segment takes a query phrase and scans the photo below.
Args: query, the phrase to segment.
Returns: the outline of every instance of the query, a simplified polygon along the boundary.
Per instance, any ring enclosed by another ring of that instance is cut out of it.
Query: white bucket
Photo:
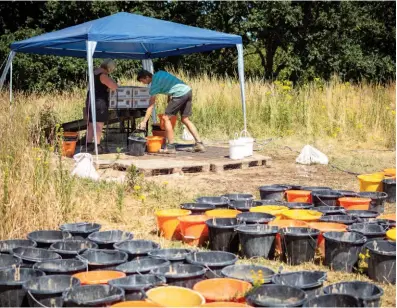
[[[242,133],[247,133],[245,134],[249,136],[241,137],[237,140],[239,140],[244,144],[244,148],[243,153],[244,151],[244,157],[248,157],[253,155],[253,150],[254,140],[246,131],[242,131],[240,135],[240,137]]]
[[[239,160],[244,158],[245,157],[244,155],[246,150],[245,149],[246,146],[244,142],[238,139],[234,139],[236,140],[230,140],[229,143],[229,158],[235,160]]]

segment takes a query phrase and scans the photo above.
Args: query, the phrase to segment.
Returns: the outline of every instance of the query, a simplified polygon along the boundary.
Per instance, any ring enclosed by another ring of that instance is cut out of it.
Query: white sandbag
[[[301,152],[297,158],[296,157],[296,162],[300,164],[308,165],[315,164],[320,164],[327,165],[329,161],[327,156],[326,155],[315,148],[309,145],[305,145],[307,146],[304,146]]]
[[[193,141],[194,139],[195,138],[191,135],[190,131],[185,127],[187,126],[183,126],[182,140],[187,141]]]
[[[76,163],[74,168],[72,172],[72,176],[76,176],[84,178],[89,178],[93,180],[99,180],[99,175],[96,170],[93,163],[93,157],[91,154],[87,153],[80,153],[73,156],[73,157]]]

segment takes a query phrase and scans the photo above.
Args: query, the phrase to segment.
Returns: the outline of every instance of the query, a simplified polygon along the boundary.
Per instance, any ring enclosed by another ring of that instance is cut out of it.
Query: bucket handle
[[[32,294],[29,290],[27,292],[29,295],[33,300],[33,301],[41,307],[46,308],[50,308],[46,306],[39,302]]]
[[[241,131],[239,136],[242,137],[242,136],[244,132],[245,136],[246,138],[247,136],[251,138],[252,138],[252,137],[248,131],[247,130],[243,130]]]
[[[215,277],[222,278],[222,276],[220,276],[217,274],[212,270],[208,267],[209,266],[205,264],[204,266],[206,270],[210,271]]]

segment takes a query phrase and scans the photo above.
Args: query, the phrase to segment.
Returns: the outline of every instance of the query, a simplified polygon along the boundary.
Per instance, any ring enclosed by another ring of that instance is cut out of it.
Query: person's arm
[[[139,128],[145,130],[146,128],[147,123],[151,115],[155,104],[156,98],[156,96],[151,96],[149,102],[149,107],[148,107],[144,118],[141,123],[140,122]]]
[[[106,85],[110,90],[116,90],[118,87],[117,83],[112,80],[109,76],[105,74],[101,74],[100,76],[100,80],[102,84]]]

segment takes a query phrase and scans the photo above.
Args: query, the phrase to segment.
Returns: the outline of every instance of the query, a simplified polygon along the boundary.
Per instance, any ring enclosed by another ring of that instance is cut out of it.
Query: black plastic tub
[[[29,268],[18,268],[14,269],[8,269],[0,271],[0,307],[28,307],[27,296],[26,298],[27,293],[23,288],[23,284],[28,281],[37,277],[46,275],[41,271],[36,270]]]
[[[172,263],[185,263],[186,257],[192,253],[193,252],[189,249],[177,248],[170,248],[166,249],[158,249],[150,251],[148,254],[151,258],[155,258],[169,261]]]
[[[273,270],[264,266],[255,265],[247,264],[240,264],[236,265],[231,265],[226,267],[221,270],[221,273],[223,277],[231,278],[241,280],[248,282],[252,284],[264,284],[271,283],[272,278],[275,273]]]
[[[322,216],[319,220],[322,222],[330,222],[339,223],[347,225],[350,225],[357,222],[357,218],[353,216],[347,215],[328,215],[326,216]]]
[[[309,203],[290,202],[288,202],[287,205],[289,209],[313,209],[314,205]],[[317,211],[317,208],[316,209]]]
[[[87,238],[89,234],[96,232],[100,230],[102,226],[101,225],[97,223],[85,222],[78,222],[76,223],[70,223],[61,225],[60,228],[61,231],[65,231],[71,233],[74,237],[78,237]]]
[[[80,252],[77,256],[77,258],[88,264],[88,270],[97,270],[112,269],[117,266],[124,263],[128,261],[128,256],[126,252],[104,249],[88,249]]]
[[[61,260],[48,261],[37,263],[33,265],[33,269],[36,269],[42,271],[47,275],[73,275],[80,272],[87,270],[87,264],[81,260],[69,259]]]
[[[347,216],[348,215],[357,217],[357,220],[361,222],[369,222],[369,221],[374,219],[379,216],[379,213],[375,211],[357,210],[350,210],[346,211]]]
[[[69,275],[54,275],[52,276],[44,276],[32,279],[28,281],[23,284],[23,288],[28,294],[28,300],[30,307],[63,307],[63,293],[77,286],[80,286],[80,280]]]
[[[81,286],[75,287],[68,291],[64,293],[64,307],[107,307],[111,305],[124,300],[124,296],[125,294],[123,289],[114,286],[106,285],[85,285]]]
[[[149,274],[151,270],[161,267],[165,266],[169,266],[171,264],[170,261],[163,259],[147,257],[143,258],[141,258],[125,263],[124,263],[116,267],[115,270],[118,271],[122,272],[129,276],[131,275],[140,274],[140,275],[145,274]]]
[[[234,193],[230,194],[226,194],[221,197],[224,197],[226,198],[230,201],[236,201],[251,200],[251,202],[254,198],[254,195],[245,193]]]
[[[303,306],[304,307],[362,307],[359,299],[353,296],[345,294],[330,294],[326,295],[321,295],[311,299],[307,300]]]
[[[371,200],[369,210],[378,212],[379,214],[384,212],[384,204],[388,197],[388,194],[384,192],[359,192],[357,197],[366,198],[370,198]]]
[[[246,298],[246,302],[251,306],[256,307],[297,307],[301,306],[306,301],[307,297],[306,293],[300,289],[294,287],[283,285],[263,285],[253,289]]]
[[[298,265],[302,263],[307,262],[313,261],[317,245],[317,239],[320,233],[320,231],[316,229],[295,227],[289,227],[278,230],[281,238],[282,250],[283,255],[282,256],[284,261],[290,265]]]
[[[278,227],[272,226],[262,225],[256,224],[258,225],[241,225],[236,228],[237,233],[238,233],[241,245],[241,252],[242,256],[248,258],[259,257],[267,259],[274,257],[275,241],[276,235],[278,231]]]
[[[8,254],[0,254],[0,270],[2,270],[10,268],[17,266],[21,264],[21,259],[12,255]]]
[[[211,250],[218,251],[225,251],[235,253],[237,253],[239,249],[239,241],[237,233],[235,229],[238,224],[237,218],[211,218],[205,222],[208,227],[209,233],[209,246]]]
[[[320,212],[324,214],[324,216],[337,215],[343,215],[345,214],[345,210],[343,207],[339,206],[320,206],[315,208],[315,210]]]
[[[159,275],[146,274],[144,275],[134,275],[116,279],[114,279],[107,282],[111,286],[118,287],[124,290],[125,294],[125,301],[135,301],[144,300],[146,297],[144,292],[152,288],[166,284],[166,278]]]
[[[230,208],[238,210],[242,212],[248,212],[253,205],[254,201],[252,200],[235,200],[230,202],[229,204]]]
[[[181,209],[190,210],[192,213],[192,215],[203,215],[206,211],[215,209],[215,205],[206,203],[183,203],[185,204],[181,204],[180,207]]]
[[[397,243],[385,240],[380,240],[376,239],[367,243],[365,246],[369,251],[368,266],[368,274],[369,278],[373,280],[378,282],[385,283],[396,284],[396,244]]]
[[[274,184],[277,186],[281,186],[288,187],[290,191],[291,190],[302,190],[302,186],[297,184]]]
[[[330,190],[314,190],[316,191],[312,191],[312,197],[313,203],[315,207],[320,206],[337,206],[338,204],[338,199],[342,197],[342,194],[336,191]]]
[[[378,224],[370,223],[357,223],[347,227],[347,230],[351,232],[355,232],[359,233],[363,235],[368,239],[382,239],[385,237],[386,233],[386,228],[383,226]]]
[[[253,212],[244,212],[246,213],[242,213],[238,214],[236,218],[238,222],[238,224],[267,224],[277,218],[273,215],[265,213]]]
[[[18,247],[13,249],[13,255],[21,259],[25,267],[32,267],[35,263],[40,262],[57,260],[61,259],[61,256],[55,252],[44,249],[39,248],[25,247]]]
[[[75,258],[80,251],[86,249],[97,249],[98,247],[99,246],[95,243],[87,240],[69,240],[65,241],[61,241],[54,243],[50,246],[49,250],[58,253],[62,258],[63,259],[71,259]]]
[[[201,197],[196,199],[195,201],[198,203],[204,203],[213,205],[216,208],[228,208],[229,204],[229,199],[226,198],[221,196],[222,197],[210,196],[204,196],[206,197]]]
[[[340,193],[340,195],[341,193],[343,197],[357,197],[357,195],[358,193],[353,191],[347,190],[335,190],[335,191]]]
[[[12,250],[15,248],[22,247],[33,247],[31,248],[37,247],[37,243],[31,240],[25,239],[12,239],[10,240],[4,240],[0,241],[0,253],[6,254],[12,254]]]
[[[332,270],[339,271],[352,272],[354,264],[358,261],[358,257],[361,250],[367,239],[364,235],[354,232],[324,232],[323,236],[325,240],[325,256],[324,265],[329,266]]]
[[[128,260],[131,261],[136,258],[147,256],[149,252],[160,248],[160,245],[152,241],[146,240],[128,240],[130,241],[125,241],[114,244],[114,249],[126,252],[128,255]]]
[[[54,230],[43,230],[39,231],[35,231],[28,234],[27,237],[28,239],[33,241],[37,243],[37,248],[43,248],[48,249],[51,245],[52,244],[56,242],[61,241],[72,238],[72,236],[69,232]]]
[[[261,200],[270,200],[283,201],[284,199],[285,191],[290,189],[290,187],[286,186],[261,186],[260,188],[259,186],[260,196]]]
[[[384,219],[375,219],[371,221],[371,223],[375,223],[384,226],[384,227],[387,231],[388,229],[396,227],[396,221],[392,220]]]
[[[353,296],[358,298],[361,302],[363,307],[380,307],[380,299],[384,292],[382,288],[372,283],[360,281],[347,281],[345,282],[341,282],[330,285],[323,288],[324,294],[345,294]]]
[[[221,271],[225,266],[233,265],[237,262],[238,258],[236,255],[228,252],[218,251],[211,251],[209,252],[194,252],[188,256],[186,259],[188,263],[202,266],[208,270],[206,273],[206,277],[210,279],[211,278],[217,278],[221,277]]]
[[[88,236],[89,240],[96,243],[99,247],[99,249],[113,249],[113,245],[116,243],[128,240],[132,240],[134,236],[133,235],[132,233],[124,231],[118,230],[112,230],[108,231],[100,231],[92,233]]]
[[[333,189],[329,187],[315,186],[303,186],[302,185],[301,190],[314,192],[319,191],[329,190],[333,190]]]
[[[309,299],[321,294],[321,290],[324,282],[327,278],[326,272],[318,271],[297,271],[295,272],[288,272],[276,274],[272,277],[272,282],[277,285],[286,285],[298,288],[304,291],[307,295]]]
[[[391,203],[395,203],[396,201],[396,179],[385,179],[381,182],[383,182],[383,189],[384,191],[388,196],[386,200],[387,202]]]
[[[205,279],[206,269],[202,266],[190,264],[170,264],[172,265],[160,267],[151,271],[152,274],[160,275],[165,277],[168,285],[183,287],[192,289],[195,284]]]

